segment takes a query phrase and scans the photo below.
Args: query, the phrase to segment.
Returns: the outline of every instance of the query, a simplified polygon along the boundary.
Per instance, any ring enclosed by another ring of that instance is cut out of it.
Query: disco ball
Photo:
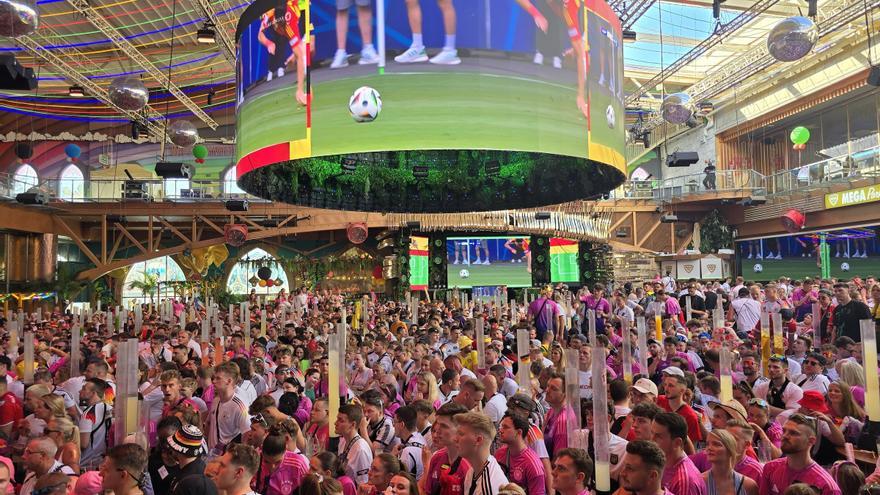
[[[168,131],[169,138],[173,144],[182,147],[190,147],[197,143],[199,136],[198,129],[190,122],[186,120],[179,120],[172,123],[169,128]]]
[[[788,62],[799,60],[810,52],[818,41],[819,35],[818,27],[811,19],[799,16],[793,16],[778,22],[770,31],[767,38],[768,51],[777,61]]]
[[[14,37],[31,34],[38,28],[38,14],[35,7],[19,1],[4,0],[0,0],[0,36],[9,37]]]
[[[663,119],[670,123],[677,124],[684,124],[690,119],[693,114],[693,105],[692,107],[690,96],[685,93],[675,93],[667,96],[663,101],[661,107],[661,112]]]
[[[132,111],[138,111],[145,107],[149,100],[149,91],[141,80],[136,77],[123,76],[115,79],[111,82],[108,92],[110,100],[122,109]]]

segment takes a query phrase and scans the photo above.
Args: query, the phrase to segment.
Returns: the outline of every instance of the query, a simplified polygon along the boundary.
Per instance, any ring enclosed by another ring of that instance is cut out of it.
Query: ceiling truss
[[[719,26],[712,34],[670,65],[664,68],[653,78],[645,83],[635,91],[628,95],[625,101],[625,106],[632,106],[637,105],[640,99],[650,88],[654,88],[663,83],[666,79],[697,59],[706,53],[712,48],[720,44],[738,30],[757,18],[760,14],[779,2],[779,0],[759,0],[748,10],[740,14],[728,23]]]
[[[68,0],[69,4],[82,14],[99,30],[112,41],[113,45],[132,60],[183,104],[191,112],[213,130],[218,126],[217,122],[211,117],[176,85],[169,79],[168,74],[163,72],[114,27],[96,10],[89,4],[88,0]]]
[[[218,45],[221,53],[231,66],[235,67],[235,56],[234,43],[227,30],[223,29],[214,6],[209,0],[190,0],[191,5],[195,10],[203,12],[210,23],[214,25]],[[221,4],[224,11],[233,8],[224,0]]]
[[[124,109],[112,102],[107,91],[71,66],[64,60],[87,60],[86,56],[74,48],[68,48],[49,50],[30,36],[25,35],[15,38],[18,45],[28,52],[50,65],[68,80],[84,88],[89,94],[133,121],[138,121],[145,124],[150,136],[161,141],[165,139],[165,127],[155,121],[162,120],[163,116],[147,105],[144,110],[144,114]],[[40,31],[53,31],[44,27]]]
[[[709,74],[704,79],[684,91],[691,97],[691,101],[701,101],[709,99],[741,83],[756,73],[768,68],[778,62],[769,53],[765,43],[760,43],[751,50]],[[838,2],[831,2],[819,10],[818,20],[820,39],[840,29],[864,16],[867,8],[868,12],[880,6],[880,0],[873,0],[869,2],[862,0],[842,0]],[[655,114],[643,124],[643,130],[650,130],[660,126],[664,122],[660,114]]]

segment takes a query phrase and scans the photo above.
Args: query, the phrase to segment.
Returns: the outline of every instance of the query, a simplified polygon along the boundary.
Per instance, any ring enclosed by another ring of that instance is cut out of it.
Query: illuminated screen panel
[[[444,56],[439,49],[446,44],[442,15],[435,2],[421,2],[425,53],[414,58],[419,62],[401,62],[413,42],[404,1],[385,3],[385,66],[380,68],[363,42],[352,9],[346,49],[351,54],[345,67],[330,68],[336,51],[336,0],[272,2],[258,0],[243,13],[237,32],[237,105],[236,156],[240,185],[249,192],[273,200],[320,207],[378,211],[468,211],[545,205],[592,196],[617,186],[624,177],[624,111],[622,101],[622,51],[620,23],[606,3],[600,0],[565,2],[565,8],[551,9],[545,0],[535,0],[536,16],[530,16],[526,0],[475,0],[454,2],[456,57]],[[555,53],[545,53],[542,65],[533,63],[536,49],[549,43]],[[380,31],[375,10],[371,7],[374,39]],[[313,26],[313,35],[305,39],[305,24]],[[448,64],[432,63],[438,55]]]
[[[551,283],[573,283],[579,281],[579,269],[578,265],[579,247],[579,241],[561,238],[550,238],[550,247]]]
[[[832,230],[821,233],[812,233],[759,239],[736,242],[737,256],[742,268],[742,274],[746,279],[763,281],[776,280],[783,275],[794,280],[807,277],[820,278],[820,250],[821,234],[824,234],[828,247],[831,277],[849,279],[855,276],[863,277],[880,274],[880,239],[877,226],[868,227]]]
[[[409,259],[410,271],[410,289],[414,291],[421,291],[428,289],[429,271],[429,239],[426,237],[420,237],[412,236],[410,239]]]
[[[477,286],[495,286],[524,287],[531,286],[531,272],[528,237],[476,236],[447,238],[447,284],[449,288],[469,288]]]

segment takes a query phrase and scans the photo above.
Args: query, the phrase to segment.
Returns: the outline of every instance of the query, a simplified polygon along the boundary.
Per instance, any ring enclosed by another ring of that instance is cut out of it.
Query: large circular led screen
[[[267,199],[317,207],[372,211],[423,212],[477,211],[540,206],[591,197],[610,191],[624,179],[624,111],[622,101],[622,43],[620,22],[603,0],[350,0],[258,0],[244,12],[237,30],[237,171],[241,188]]]

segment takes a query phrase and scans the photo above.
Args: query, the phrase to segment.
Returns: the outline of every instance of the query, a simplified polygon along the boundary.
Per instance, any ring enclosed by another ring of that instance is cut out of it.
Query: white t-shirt
[[[795,383],[804,391],[808,391],[811,390],[820,392],[824,395],[827,394],[828,388],[830,384],[830,380],[824,374],[818,374],[811,377],[806,375],[799,376]]]
[[[513,379],[509,377],[505,377],[501,385],[500,390],[503,395],[507,398],[509,398],[518,392],[519,386],[517,382]]]
[[[580,399],[592,399],[592,394],[591,381],[592,371],[582,371],[578,370],[578,375],[580,394]]]
[[[234,395],[230,400],[223,402],[219,397],[215,397],[206,419],[205,428],[207,432],[207,444],[210,451],[219,452],[218,447],[223,447],[239,436],[250,430],[248,407],[238,395]]]
[[[405,471],[415,476],[416,479],[420,479],[424,470],[422,459],[422,448],[426,445],[426,440],[419,432],[415,432],[403,443],[403,447],[400,452],[399,459]]]
[[[357,484],[368,483],[368,474],[373,458],[371,447],[368,440],[356,435],[352,440],[350,448],[348,448],[347,441],[343,438],[340,439],[338,450],[340,463],[344,466],[344,473]]]
[[[142,404],[146,406],[149,410],[149,416],[151,421],[158,422],[162,417],[162,413],[164,405],[164,395],[161,389],[158,387],[143,397]],[[151,386],[151,382],[145,382],[139,386],[139,391],[142,395],[145,390]]]
[[[797,410],[800,408],[799,401],[803,396],[803,390],[792,381],[789,382],[782,394],[782,399],[785,404],[785,409],[790,410]],[[771,381],[767,380],[768,381],[756,382],[753,390],[756,397],[769,401],[768,398]]]
[[[240,384],[236,386],[235,392],[235,396],[239,397],[245,404],[247,409],[256,399],[258,395],[257,391],[253,383],[249,380],[243,380]]]
[[[20,380],[16,380],[7,374],[6,379],[7,383],[8,391],[13,393],[17,397],[22,400],[24,400],[24,385]]]
[[[198,359],[202,359],[202,352],[200,343],[197,342],[191,338],[188,343],[187,346],[194,354]]]
[[[483,413],[489,417],[493,424],[498,425],[503,417],[507,410],[507,401],[503,394],[497,393],[487,401],[483,409]]]
[[[465,476],[464,483],[464,495],[494,495],[498,493],[501,487],[509,482],[503,471],[494,456],[489,456],[486,464],[480,472],[475,472],[477,468],[471,467]]]
[[[750,297],[736,298],[730,303],[736,316],[737,331],[748,331],[754,328],[760,320],[761,305],[755,300]]]
[[[89,447],[83,447],[81,459],[80,463],[83,470],[91,470],[97,468],[102,461],[107,448],[108,421],[113,417],[113,408],[100,401],[93,406],[86,408],[81,415],[78,425],[81,434],[85,434],[89,435],[90,443]]]

